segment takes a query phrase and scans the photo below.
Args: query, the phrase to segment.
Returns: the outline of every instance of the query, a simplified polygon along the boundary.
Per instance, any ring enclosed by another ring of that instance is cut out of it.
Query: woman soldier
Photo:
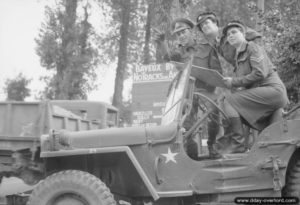
[[[262,130],[265,126],[261,120],[270,115],[276,110],[283,107],[288,104],[288,99],[286,89],[283,83],[279,77],[276,69],[271,62],[263,48],[251,41],[248,42],[245,38],[245,26],[239,21],[230,21],[223,30],[223,34],[227,39],[230,45],[234,46],[236,50],[235,57],[235,64],[234,77],[227,77],[223,80],[227,87],[233,91],[226,95],[224,102],[224,110],[229,117],[232,125],[232,132],[230,136],[232,140],[232,149],[231,153],[240,153],[245,151],[243,129],[241,117],[252,127],[258,130]]]

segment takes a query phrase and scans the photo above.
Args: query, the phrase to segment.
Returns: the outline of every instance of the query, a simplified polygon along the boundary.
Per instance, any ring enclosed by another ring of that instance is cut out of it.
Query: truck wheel
[[[106,186],[101,180],[90,174],[86,172],[74,170],[69,170],[63,171],[51,175],[37,185],[29,198],[27,205],[115,205],[116,203],[110,191]]]
[[[283,193],[284,193],[285,196],[296,197],[300,199],[300,159],[297,159],[293,166],[287,173],[287,179],[285,188]]]

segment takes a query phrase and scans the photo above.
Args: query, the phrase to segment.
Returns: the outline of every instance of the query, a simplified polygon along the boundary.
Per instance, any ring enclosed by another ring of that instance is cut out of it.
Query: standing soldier
[[[222,71],[220,64],[218,60],[213,53],[214,51],[209,44],[198,44],[196,40],[193,36],[192,30],[194,27],[194,23],[188,19],[184,18],[178,18],[173,21],[171,25],[172,30],[172,34],[176,35],[178,42],[178,48],[174,51],[170,51],[165,41],[163,34],[156,30],[154,34],[154,39],[161,48],[162,52],[164,53],[164,57],[167,61],[171,60],[181,62],[186,62],[191,59],[193,59],[192,64],[200,67],[204,67],[217,70],[221,73]],[[208,146],[210,158],[219,158],[222,156],[217,153],[213,147],[213,145],[215,142],[219,127],[215,119],[208,123]],[[215,88],[201,81],[195,75],[196,79],[195,87],[197,92],[200,92],[206,95],[211,97],[216,96],[215,92]],[[193,107],[190,116],[188,116],[184,124],[184,126],[187,130],[191,128],[193,124],[196,120],[197,110],[197,100],[195,99],[193,103]],[[216,117],[218,115],[212,115]]]
[[[196,26],[204,38],[203,38],[199,41],[203,44],[209,44],[209,45],[214,51],[214,56],[217,56],[219,58],[223,58],[229,63],[234,66],[235,66],[235,57],[236,49],[231,45],[229,43],[224,35],[222,35],[222,31],[223,29],[219,27],[219,21],[215,13],[211,12],[201,12],[197,15],[196,22]],[[245,27],[245,37],[247,41],[252,41],[259,44],[262,36],[259,33],[252,29],[248,27]],[[213,66],[215,65],[210,65]]]
[[[203,12],[198,15],[196,19],[197,24],[196,25],[199,30],[203,35],[204,37],[202,42],[210,45],[212,49],[212,54],[213,58],[217,58],[230,64],[235,67],[236,65],[235,57],[236,53],[236,48],[230,44],[227,40],[226,36],[222,35],[222,29],[219,28],[219,22],[216,15],[212,12]],[[231,135],[234,142],[239,146],[243,146],[245,143],[245,141],[243,129],[241,118],[237,117],[229,117],[230,127],[227,133]],[[248,41],[257,41],[261,38],[260,34],[250,28],[245,28],[245,39]],[[224,69],[226,67],[222,63],[223,74],[229,74],[228,70]],[[231,151],[234,152],[234,150]]]

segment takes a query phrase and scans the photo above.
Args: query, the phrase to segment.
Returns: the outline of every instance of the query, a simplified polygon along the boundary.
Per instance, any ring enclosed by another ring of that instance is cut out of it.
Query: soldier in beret
[[[224,102],[224,111],[229,117],[232,124],[232,132],[229,137],[232,139],[232,153],[238,153],[246,151],[244,144],[244,137],[241,117],[247,121],[252,127],[258,130],[262,130],[265,125],[261,120],[270,115],[276,110],[283,107],[288,103],[288,99],[286,89],[275,68],[262,47],[251,41],[247,41],[245,37],[246,28],[242,22],[238,21],[230,21],[223,30],[223,34],[230,45],[234,47],[236,51],[235,56],[235,68],[233,77],[226,77],[224,81],[228,88],[233,90],[226,95]]]

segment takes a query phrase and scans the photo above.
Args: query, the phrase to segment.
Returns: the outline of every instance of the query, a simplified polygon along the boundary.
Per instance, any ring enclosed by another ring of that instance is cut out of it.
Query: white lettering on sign
[[[135,111],[137,112],[133,112],[133,115],[135,119],[133,119],[133,123],[141,123],[146,120],[150,119],[150,118],[153,114],[153,112],[151,111]]]
[[[177,71],[175,67],[171,64],[170,63],[166,63],[167,64],[142,65],[139,65],[135,67],[133,74],[133,83],[156,82],[161,81],[171,81],[176,75]]]
[[[167,63],[166,64],[166,69],[167,71],[174,70],[174,68],[173,64]]]
[[[145,65],[137,66],[135,70],[137,73],[140,72],[160,72],[161,70],[161,65],[159,64],[156,64],[152,65]]]
[[[150,126],[157,125],[157,123],[153,122],[151,122],[151,119],[155,119],[157,118],[153,118],[153,111],[149,110],[151,111],[136,111],[132,113],[134,118],[133,120],[133,124],[135,125],[146,126]]]
[[[134,114],[132,115],[137,115],[135,116],[140,115],[152,115],[153,113],[153,111],[136,111],[132,113]]]

